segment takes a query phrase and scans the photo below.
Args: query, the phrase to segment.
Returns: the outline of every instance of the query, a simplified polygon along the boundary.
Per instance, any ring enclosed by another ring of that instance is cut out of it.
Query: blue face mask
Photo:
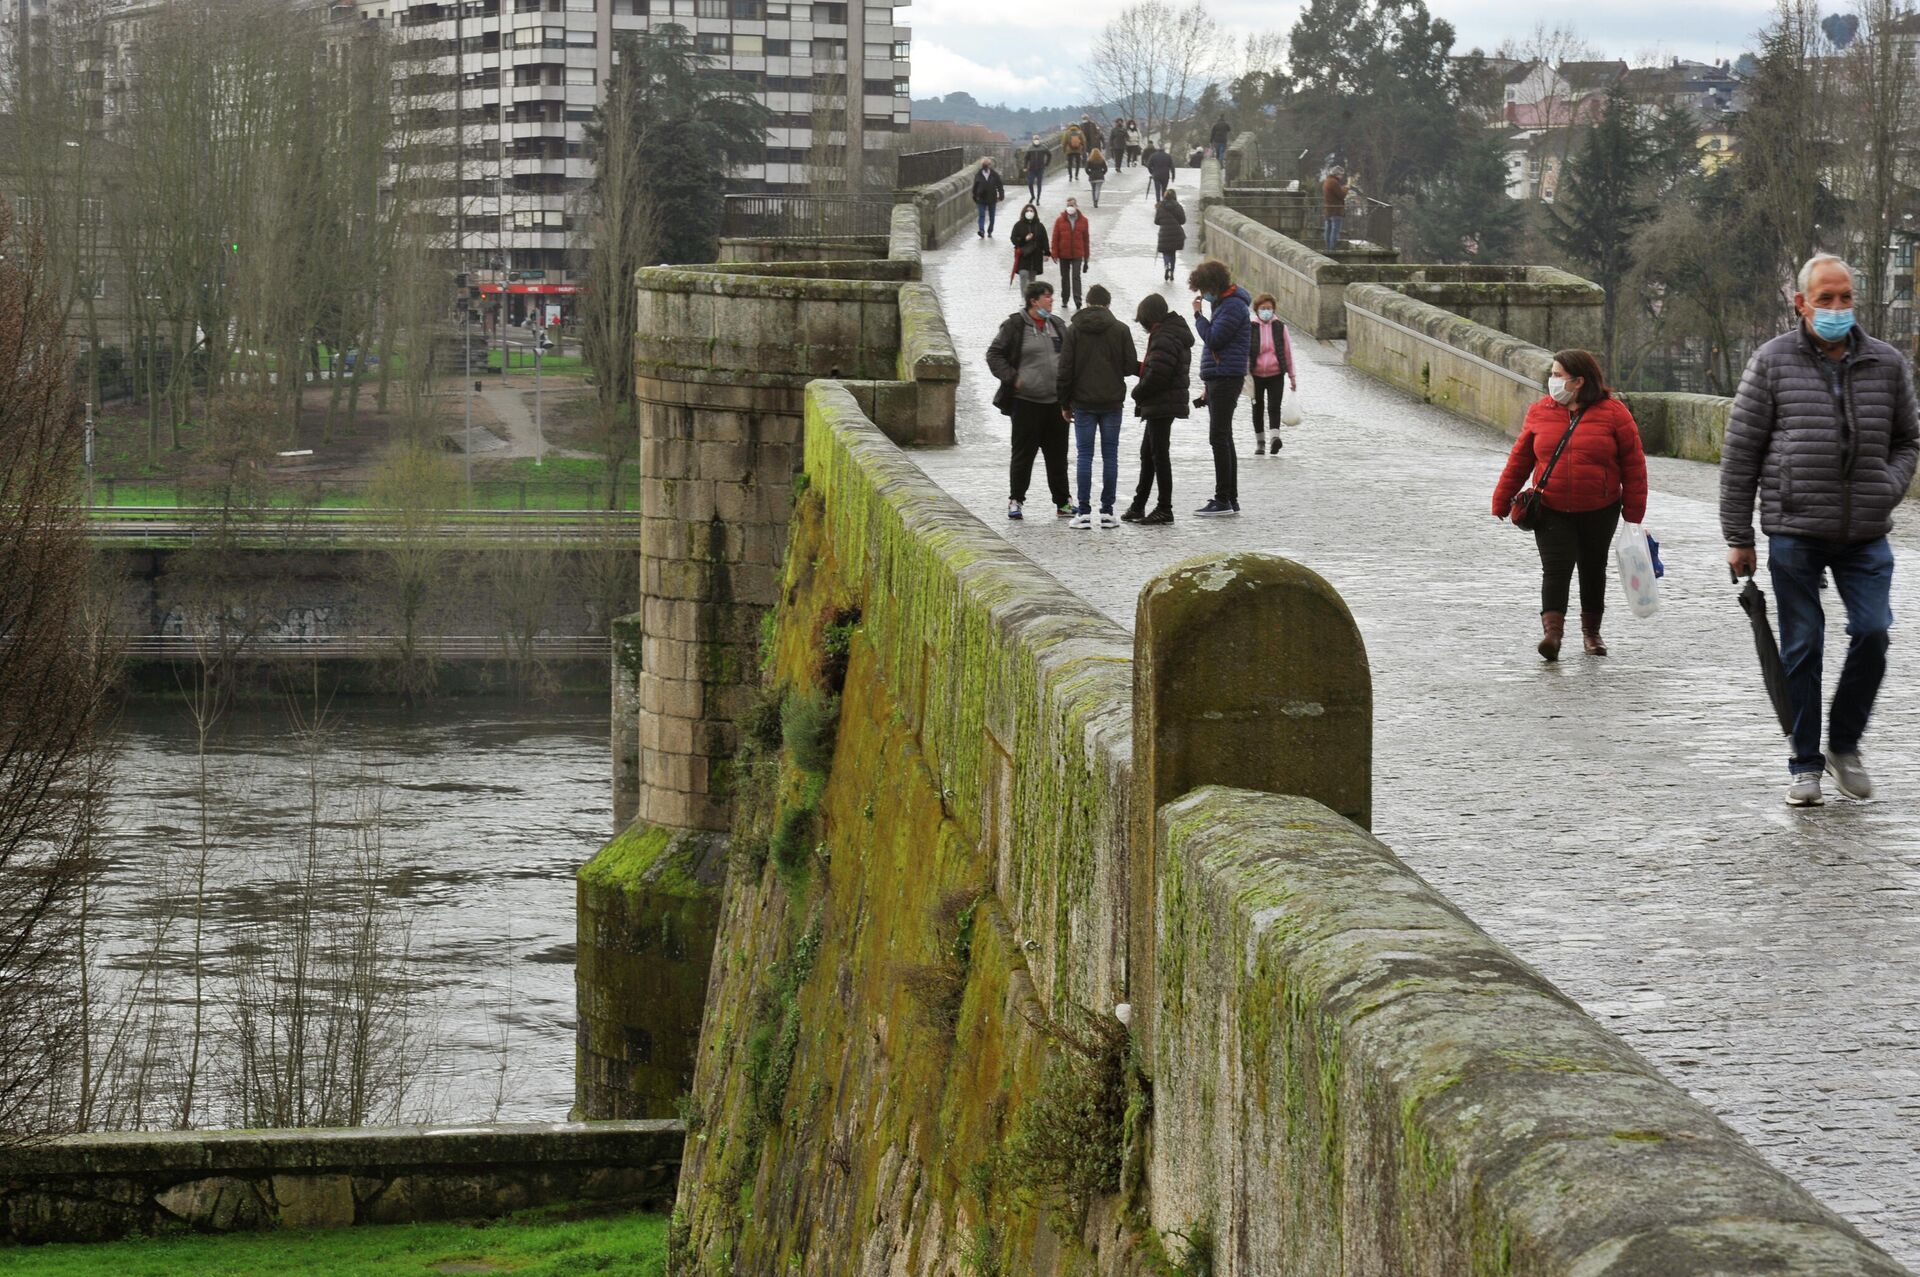
[[[1210,292],[1206,292],[1202,294],[1205,301],[1210,305],[1217,303],[1218,298],[1216,294]]]
[[[1035,307],[1035,313],[1038,318],[1043,321],[1051,318],[1052,314],[1050,308],[1043,306]]]
[[[1855,323],[1854,312],[1851,308],[1835,310],[1813,308],[1811,314],[1811,326],[1816,336],[1827,342],[1839,342],[1853,329]]]

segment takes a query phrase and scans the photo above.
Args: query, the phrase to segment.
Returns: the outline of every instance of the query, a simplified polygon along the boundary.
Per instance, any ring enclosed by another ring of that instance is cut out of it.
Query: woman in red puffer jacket
[[[1643,521],[1648,492],[1645,458],[1636,423],[1624,404],[1610,393],[1595,357],[1582,349],[1556,353],[1548,384],[1548,396],[1531,405],[1492,497],[1492,512],[1498,519],[1508,517],[1513,499],[1528,482],[1536,483],[1573,422],[1572,434],[1541,495],[1541,512],[1534,534],[1542,565],[1542,637],[1536,650],[1549,662],[1556,660],[1562,643],[1571,576],[1578,568],[1584,649],[1589,655],[1607,655],[1600,628],[1606,593],[1610,544],[1621,516],[1634,525]]]

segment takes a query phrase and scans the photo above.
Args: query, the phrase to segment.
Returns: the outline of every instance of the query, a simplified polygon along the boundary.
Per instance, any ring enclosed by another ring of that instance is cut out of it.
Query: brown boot
[[[1596,656],[1604,656],[1609,653],[1600,635],[1601,613],[1583,613],[1581,619],[1584,649],[1586,654]]]
[[[1556,662],[1563,641],[1565,616],[1563,612],[1543,612],[1541,616],[1543,627],[1543,637],[1536,648],[1544,661]]]

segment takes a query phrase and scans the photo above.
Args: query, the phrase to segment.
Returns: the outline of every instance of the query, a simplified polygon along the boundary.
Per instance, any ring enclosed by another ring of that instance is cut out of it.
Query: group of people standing
[[[1231,281],[1225,264],[1208,259],[1193,269],[1187,283],[1195,292],[1190,323],[1157,292],[1140,299],[1133,320],[1146,336],[1143,356],[1126,324],[1113,316],[1110,290],[1095,283],[1068,324],[1055,313],[1055,287],[1040,277],[1024,282],[1024,307],[1008,316],[987,349],[986,361],[999,386],[994,403],[1013,422],[1008,519],[1023,520],[1036,456],[1044,459],[1048,489],[1055,513],[1077,529],[1116,527],[1121,523],[1173,524],[1171,429],[1195,407],[1206,406],[1214,464],[1214,494],[1195,515],[1221,518],[1240,514],[1233,422],[1248,377],[1255,386],[1256,455],[1278,455],[1282,382],[1297,388],[1291,340],[1268,295],[1256,298]],[[1130,506],[1116,515],[1120,435],[1128,398],[1141,425],[1139,477]],[[1189,402],[1194,346],[1199,345],[1202,395]],[[1077,448],[1076,486],[1068,486],[1067,449],[1069,426]],[[1095,452],[1103,464],[1097,508],[1091,488]],[[1267,448],[1266,424],[1273,425],[1272,449]]]

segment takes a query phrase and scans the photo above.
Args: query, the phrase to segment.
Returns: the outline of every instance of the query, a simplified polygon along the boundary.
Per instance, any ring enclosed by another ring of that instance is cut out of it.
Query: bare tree
[[[1200,0],[1174,4],[1173,0],[1138,0],[1109,21],[1096,38],[1087,75],[1092,97],[1115,104],[1127,117],[1138,118],[1148,135],[1181,120],[1205,87],[1222,79],[1231,69],[1234,50]]]
[[[73,496],[81,445],[78,405],[70,388],[71,358],[58,298],[47,286],[42,247],[16,225],[10,206],[0,200],[0,476],[0,654],[0,1025],[0,1138],[48,1128],[46,1101],[54,1078],[68,1069],[83,1036],[76,973],[81,908],[91,860],[91,835],[104,776],[97,729],[102,715],[104,646],[86,608],[87,552]]]
[[[1911,11],[1891,0],[1858,0],[1859,34],[1841,55],[1842,69],[1832,82],[1839,118],[1855,122],[1849,144],[1830,151],[1837,182],[1842,186],[1851,209],[1849,252],[1862,276],[1861,319],[1870,332],[1884,333],[1889,310],[1893,241],[1915,180],[1914,112],[1920,104],[1920,88],[1910,47],[1898,32],[1899,24],[1912,21]],[[1905,231],[1920,235],[1920,227],[1906,223]]]

